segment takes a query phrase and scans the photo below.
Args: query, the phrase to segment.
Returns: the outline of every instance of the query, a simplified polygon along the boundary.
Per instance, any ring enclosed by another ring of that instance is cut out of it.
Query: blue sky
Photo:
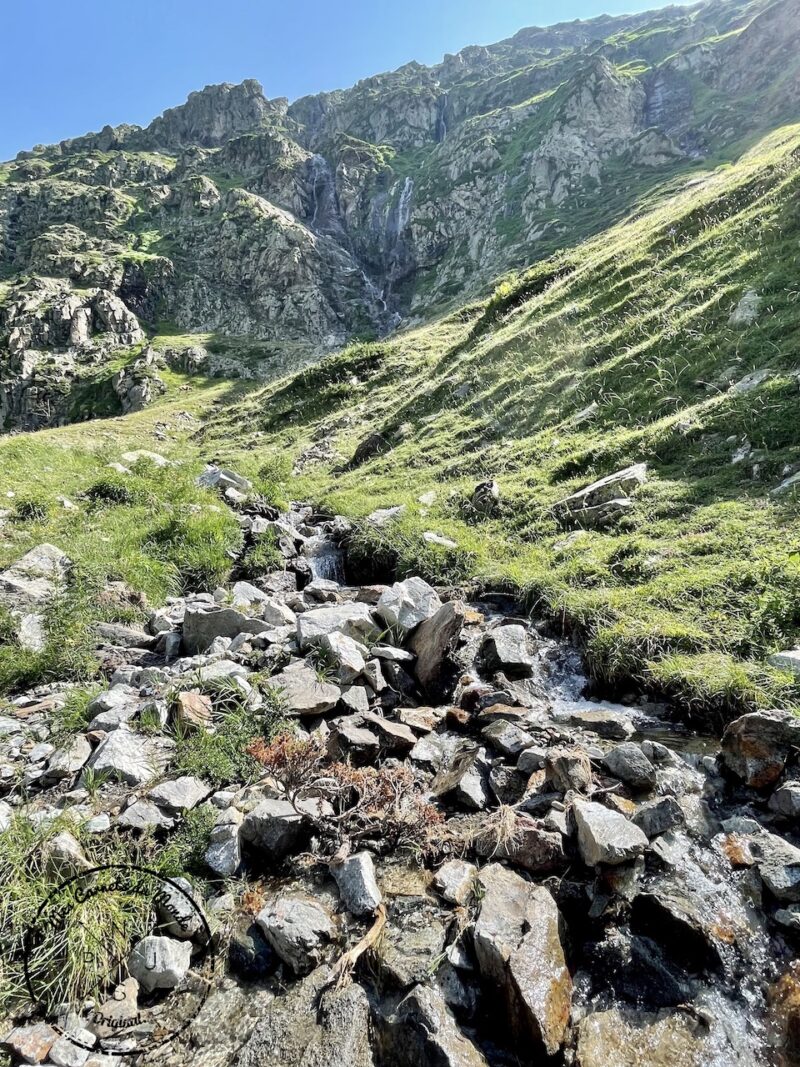
[[[399,66],[412,59],[430,64],[470,43],[490,43],[510,35],[520,27],[667,6],[658,0],[405,0],[401,4],[374,0],[137,0],[10,0],[2,16],[3,61],[0,65],[0,160],[11,158],[20,150],[124,122],[144,125],[166,108],[182,102],[191,90],[216,82],[258,78],[269,96],[297,97],[311,92],[347,86],[363,77]]]

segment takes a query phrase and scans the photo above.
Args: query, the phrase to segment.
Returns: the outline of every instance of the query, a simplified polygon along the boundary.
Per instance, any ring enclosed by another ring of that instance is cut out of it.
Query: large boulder
[[[487,987],[500,996],[505,1007],[511,1032],[518,1042],[529,1043],[553,1056],[564,1044],[571,1008],[572,982],[566,964],[560,934],[560,916],[555,902],[548,889],[525,881],[518,875],[495,863],[483,869],[478,876],[482,894],[480,912],[474,928],[474,944],[481,976]]]
[[[174,744],[169,738],[148,737],[131,732],[123,725],[109,734],[100,744],[87,762],[86,767],[134,787],[145,784],[164,771]]]
[[[183,622],[183,650],[189,655],[195,655],[205,652],[217,637],[233,638],[242,633],[257,634],[271,628],[264,619],[255,618],[231,608],[221,608],[201,604],[191,607],[187,605]]]
[[[299,615],[297,619],[297,636],[301,651],[306,651],[321,642],[324,636],[338,631],[354,640],[367,644],[374,642],[380,636],[380,631],[372,616],[368,604],[352,602],[311,609]]]
[[[572,809],[578,833],[578,845],[581,856],[588,867],[600,864],[617,865],[640,856],[648,844],[648,838],[640,828],[619,813],[592,801],[579,800],[575,802]]]
[[[234,1067],[356,1067],[376,1067],[378,1061],[373,1055],[370,1043],[370,1007],[366,992],[356,981],[339,988],[333,984],[330,968],[320,967],[270,1003],[234,1062]]]
[[[417,657],[415,671],[417,679],[428,694],[433,697],[445,694],[447,687],[446,679],[442,676],[443,667],[454,648],[461,633],[466,617],[466,607],[459,601],[451,601],[446,603],[432,616],[420,624],[412,635],[409,645],[410,649]]]
[[[783,772],[790,754],[800,746],[800,718],[787,711],[763,710],[746,714],[728,724],[724,732],[721,745],[723,762],[728,769],[752,788],[765,788],[774,784]]]
[[[305,974],[312,970],[320,961],[326,946],[335,936],[336,928],[327,910],[315,899],[304,894],[292,893],[273,899],[258,913],[256,920],[268,943],[282,961],[288,965],[295,974]]]
[[[389,626],[398,631],[401,636],[405,636],[422,622],[431,617],[441,608],[442,602],[435,590],[420,577],[411,577],[402,582],[398,582],[383,592],[377,604],[377,612]]]
[[[481,644],[479,654],[482,663],[489,672],[501,671],[505,676],[511,679],[531,677],[534,662],[528,647],[528,635],[524,627],[519,624],[497,626],[485,635]]]
[[[581,1021],[578,1028],[577,1067],[635,1067],[646,1064],[650,1067],[705,1067],[709,1064],[744,1064],[725,1038],[722,1026],[714,1023],[712,1035],[708,1033],[706,1021],[698,1015],[684,1011],[655,1014],[628,1008],[616,1008],[590,1014]]]
[[[308,716],[317,716],[333,710],[339,702],[341,691],[338,685],[320,679],[311,667],[302,666],[287,669],[268,679],[267,685],[281,695],[286,711],[289,715],[301,717]]]

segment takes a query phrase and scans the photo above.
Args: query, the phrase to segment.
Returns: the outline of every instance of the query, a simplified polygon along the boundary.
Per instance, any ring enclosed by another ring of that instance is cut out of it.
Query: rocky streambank
[[[144,926],[133,929],[102,989],[80,989],[44,1017],[22,998],[2,1037],[12,1062],[96,1067],[121,1062],[288,1067],[460,1067],[549,1063],[590,1067],[792,1064],[799,1061],[800,814],[799,720],[781,711],[752,712],[729,724],[721,742],[687,733],[672,708],[635,699],[616,705],[591,692],[578,650],[503,596],[434,587],[418,576],[358,586],[348,564],[349,522],[299,503],[283,514],[257,500],[240,476],[211,467],[204,477],[237,510],[247,547],[269,542],[278,564],[228,587],[175,598],[138,625],[99,626],[96,645],[105,680],[70,733],[62,728],[71,688],[58,683],[18,696],[0,714],[0,842],[25,826],[58,829],[38,846],[55,895],[68,880],[94,880],[112,844],[131,865],[164,854],[189,825],[203,827],[192,868],[160,885]],[[246,715],[251,772],[215,762]],[[17,569],[16,609],[38,617],[31,560]],[[69,562],[42,545],[48,582],[69,582]],[[33,951],[28,943],[4,951],[9,972]],[[207,758],[187,767],[186,748]]]

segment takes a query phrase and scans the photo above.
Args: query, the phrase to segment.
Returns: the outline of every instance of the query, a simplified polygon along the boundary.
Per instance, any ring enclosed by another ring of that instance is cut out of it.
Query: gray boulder
[[[624,782],[634,790],[650,790],[655,786],[657,778],[654,766],[644,754],[639,746],[633,742],[625,742],[614,747],[605,755],[603,762],[605,769],[613,776]]]
[[[204,858],[208,867],[217,874],[225,878],[233,876],[240,866],[241,858],[239,831],[243,816],[236,808],[229,808],[220,812],[212,829]]]
[[[128,785],[136,787],[145,784],[163,772],[175,743],[166,738],[147,737],[131,732],[124,725],[107,736],[95,750],[85,766],[99,773],[105,774]]]
[[[274,860],[281,860],[294,851],[301,841],[304,830],[303,820],[288,801],[277,799],[265,799],[243,818],[240,834],[242,840],[250,844]]]
[[[337,631],[355,640],[368,645],[378,638],[380,632],[367,604],[352,602],[311,609],[297,616],[297,637],[301,651],[305,651],[322,641],[322,637]]]
[[[335,937],[336,929],[328,911],[313,898],[302,894],[286,894],[271,901],[257,914],[256,921],[267,941],[280,959],[290,967],[295,974],[306,974],[319,964],[325,948]]]
[[[752,788],[764,788],[774,784],[782,774],[790,754],[800,746],[800,718],[787,711],[763,710],[746,714],[728,724],[723,735],[721,745],[723,762],[728,769]]]
[[[398,582],[383,592],[377,604],[377,612],[389,626],[397,630],[402,635],[406,635],[422,622],[432,617],[442,607],[442,602],[435,590],[420,577],[411,577],[402,582]]]
[[[271,628],[266,620],[252,617],[234,609],[225,607],[221,608],[201,604],[196,606],[187,606],[183,622],[183,648],[188,655],[196,655],[205,652],[216,638],[220,637],[232,639],[241,633],[256,634]]]
[[[190,970],[192,949],[190,941],[180,941],[169,937],[150,935],[138,942],[130,952],[127,963],[130,976],[136,979],[143,990],[148,993],[158,989],[174,989],[181,983]]]
[[[148,795],[151,800],[169,813],[174,814],[193,809],[210,795],[212,788],[201,780],[191,776],[183,776],[177,779],[161,783],[149,791]]]
[[[311,667],[302,666],[288,668],[267,680],[267,685],[282,696],[287,714],[299,717],[321,715],[333,710],[337,705],[341,696],[341,690],[339,686],[327,681],[320,681],[315,671]]]
[[[485,635],[480,647],[479,656],[488,672],[502,671],[507,678],[514,679],[530,677],[533,672],[534,661],[528,649],[528,635],[523,625],[512,624],[498,626]]]
[[[578,846],[582,858],[587,865],[592,867],[600,864],[617,865],[640,856],[648,844],[648,839],[640,828],[617,812],[591,801],[580,800],[575,802],[572,809],[578,833]]]

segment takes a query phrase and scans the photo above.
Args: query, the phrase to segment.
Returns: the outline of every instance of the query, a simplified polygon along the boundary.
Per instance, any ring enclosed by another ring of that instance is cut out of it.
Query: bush
[[[53,509],[52,502],[39,495],[29,495],[16,498],[12,511],[12,518],[14,522],[42,523],[47,521]]]
[[[128,476],[122,475],[116,475],[103,478],[97,481],[86,490],[86,496],[90,501],[100,504],[132,505],[147,502],[149,494],[144,487]]]

